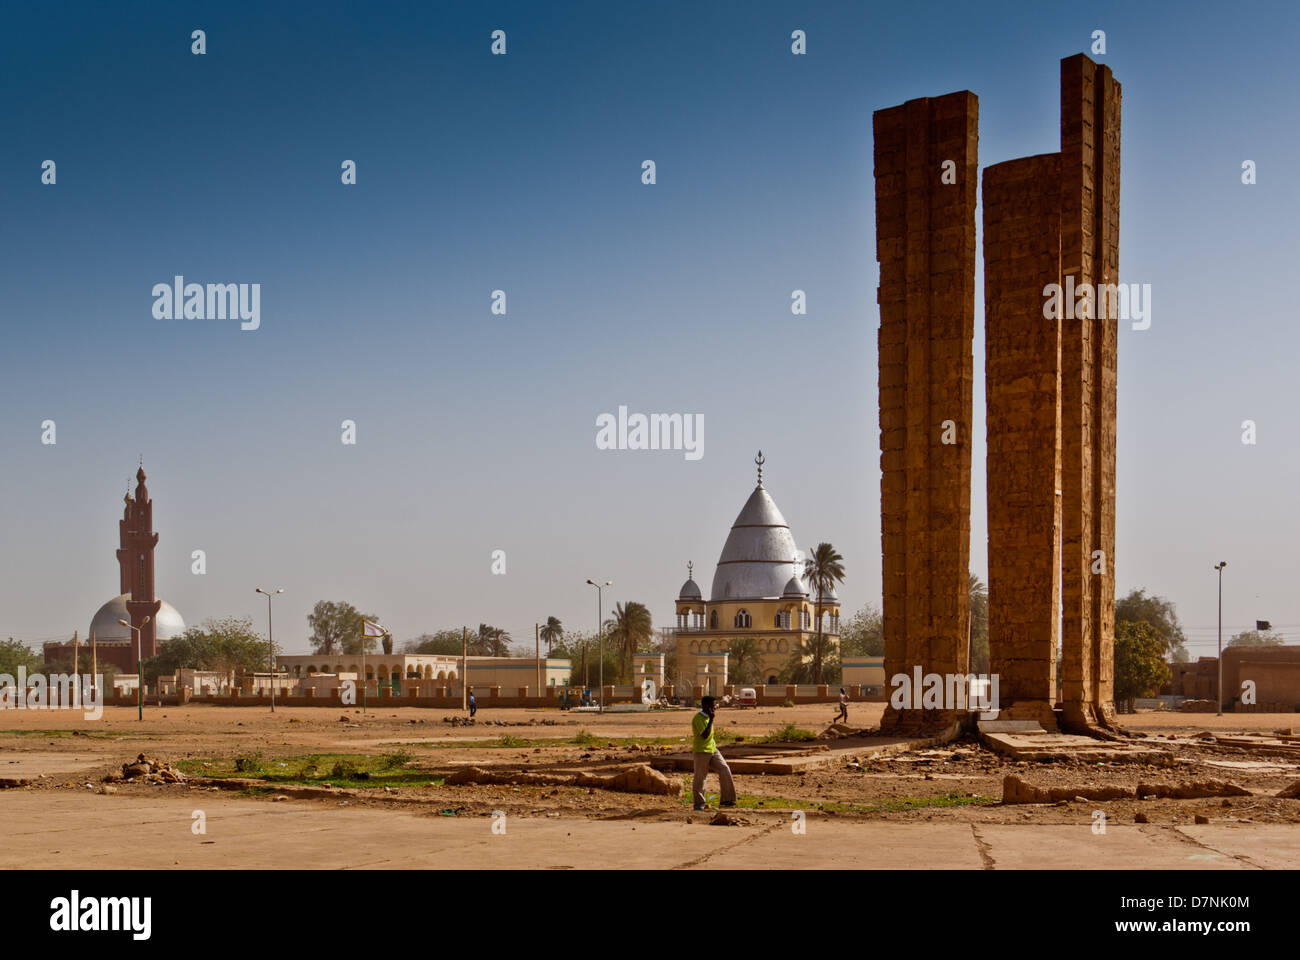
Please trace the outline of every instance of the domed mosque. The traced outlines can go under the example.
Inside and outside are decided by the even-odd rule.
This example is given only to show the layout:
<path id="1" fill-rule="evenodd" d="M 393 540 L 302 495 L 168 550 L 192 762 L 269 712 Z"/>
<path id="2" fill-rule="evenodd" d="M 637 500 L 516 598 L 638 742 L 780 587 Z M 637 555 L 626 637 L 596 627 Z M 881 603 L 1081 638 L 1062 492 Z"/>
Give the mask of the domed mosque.
<path id="1" fill-rule="evenodd" d="M 173 605 L 155 596 L 154 554 L 159 535 L 153 530 L 152 503 L 146 485 L 146 475 L 141 466 L 136 475 L 137 484 L 133 495 L 126 493 L 123 519 L 119 523 L 120 547 L 115 553 L 119 564 L 120 594 L 102 605 L 93 617 L 81 650 L 86 652 L 93 637 L 99 665 L 113 664 L 126 673 L 135 673 L 137 654 L 136 628 L 139 628 L 139 653 L 143 660 L 155 655 L 161 643 L 179 636 L 187 629 L 184 620 Z M 45 643 L 45 660 L 73 660 L 73 643 Z M 125 620 L 133 626 L 123 626 L 119 620 Z"/>
<path id="2" fill-rule="evenodd" d="M 760 651 L 762 682 L 776 685 L 778 676 L 797 650 L 811 651 L 816 641 L 817 600 L 804 580 L 803 562 L 786 520 L 763 484 L 762 469 L 764 461 L 761 451 L 755 461 L 758 466 L 757 484 L 734 521 L 719 558 L 707 602 L 693 576 L 693 564 L 688 564 L 688 579 L 683 585 L 676 602 L 676 631 L 679 677 L 672 678 L 680 683 L 691 677 L 704 694 L 721 695 L 729 680 L 731 645 L 740 638 L 753 637 Z M 832 589 L 821 601 L 823 635 L 828 639 L 825 652 L 835 651 L 839 641 L 840 600 Z"/>

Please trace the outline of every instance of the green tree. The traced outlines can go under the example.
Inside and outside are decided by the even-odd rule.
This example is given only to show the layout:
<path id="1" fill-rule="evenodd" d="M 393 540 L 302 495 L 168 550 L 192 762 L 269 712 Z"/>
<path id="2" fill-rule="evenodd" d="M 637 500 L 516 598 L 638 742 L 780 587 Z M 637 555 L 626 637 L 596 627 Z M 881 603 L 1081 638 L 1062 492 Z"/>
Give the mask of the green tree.
<path id="1" fill-rule="evenodd" d="M 1117 634 L 1121 622 L 1135 623 L 1144 621 L 1150 626 L 1165 645 L 1167 658 L 1174 662 L 1186 662 L 1190 658 L 1185 646 L 1186 639 L 1173 603 L 1165 598 L 1147 594 L 1145 589 L 1135 589 L 1115 602 L 1115 617 Z"/>
<path id="2" fill-rule="evenodd" d="M 879 610 L 869 602 L 841 625 L 840 648 L 842 656 L 880 656 L 884 655 L 883 618 Z"/>
<path id="3" fill-rule="evenodd" d="M 641 648 L 648 645 L 653 635 L 652 615 L 647 607 L 639 602 L 631 601 L 625 604 L 617 603 L 610 619 L 605 622 L 606 642 L 620 653 L 620 669 L 618 675 L 620 679 L 630 681 L 632 656 Z"/>
<path id="4" fill-rule="evenodd" d="M 6 641 L 0 642 L 0 673 L 8 674 L 12 677 L 16 677 L 20 667 L 24 668 L 30 673 L 41 672 L 43 668 L 43 657 L 33 651 L 25 644 L 10 637 Z"/>
<path id="5" fill-rule="evenodd" d="M 255 631 L 250 618 L 210 618 L 161 645 L 157 654 L 144 661 L 143 670 L 147 684 L 154 685 L 159 675 L 175 673 L 179 668 L 240 673 L 264 672 L 269 668 L 267 640 Z"/>
<path id="6" fill-rule="evenodd" d="M 825 651 L 820 675 L 816 672 L 815 661 L 817 650 L 815 640 L 802 640 L 795 645 L 782 669 L 777 675 L 778 682 L 785 684 L 832 684 L 841 682 L 842 666 L 839 653 L 834 650 Z"/>
<path id="7" fill-rule="evenodd" d="M 1128 712 L 1134 712 L 1133 702 L 1135 698 L 1147 695 L 1169 681 L 1170 670 L 1165 658 L 1167 649 L 1166 642 L 1152 625 L 1144 621 L 1123 621 L 1117 625 L 1114 649 L 1114 692 L 1116 703 L 1126 705 Z"/>
<path id="8" fill-rule="evenodd" d="M 307 618 L 312 634 L 309 641 L 316 655 L 332 655 L 338 652 L 354 655 L 361 654 L 363 646 L 363 621 L 376 619 L 373 614 L 363 614 L 350 604 L 345 602 L 318 601 Z M 372 653 L 375 648 L 375 638 L 367 638 L 364 642 L 365 653 Z"/>
<path id="9" fill-rule="evenodd" d="M 842 557 L 829 542 L 821 542 L 817 546 L 805 562 L 805 576 L 815 597 L 816 621 L 816 638 L 813 665 L 814 683 L 822 683 L 823 666 L 825 659 L 825 639 L 822 622 L 823 598 L 829 596 L 837 582 L 843 582 L 845 574 Z"/>
<path id="10" fill-rule="evenodd" d="M 762 683 L 764 678 L 763 674 L 762 653 L 756 639 L 751 636 L 744 636 L 732 640 L 729 645 L 728 672 L 731 682 L 737 684 Z"/>
<path id="11" fill-rule="evenodd" d="M 567 631 L 561 640 L 556 642 L 553 648 L 552 655 L 558 658 L 565 658 L 571 661 L 570 685 L 587 684 L 594 689 L 599 681 L 601 663 L 599 637 L 595 632 Z M 604 675 L 606 683 L 613 683 L 620 667 L 618 652 L 606 635 L 604 647 Z"/>
<path id="12" fill-rule="evenodd" d="M 462 628 L 450 628 L 439 630 L 432 634 L 423 634 L 403 644 L 405 653 L 452 656 L 460 656 L 462 652 Z"/>
<path id="13" fill-rule="evenodd" d="M 1283 639 L 1270 631 L 1248 630 L 1234 635 L 1225 646 L 1271 646 L 1283 644 Z"/>
<path id="14" fill-rule="evenodd" d="M 970 672 L 985 674 L 989 673 L 990 656 L 988 630 L 988 599 L 987 588 L 977 575 L 970 573 L 968 590 L 970 621 Z"/>
<path id="15" fill-rule="evenodd" d="M 551 654 L 552 646 L 562 638 L 564 634 L 564 630 L 560 619 L 554 616 L 548 616 L 546 623 L 541 626 L 540 633 L 541 640 L 547 644 L 548 658 Z"/>

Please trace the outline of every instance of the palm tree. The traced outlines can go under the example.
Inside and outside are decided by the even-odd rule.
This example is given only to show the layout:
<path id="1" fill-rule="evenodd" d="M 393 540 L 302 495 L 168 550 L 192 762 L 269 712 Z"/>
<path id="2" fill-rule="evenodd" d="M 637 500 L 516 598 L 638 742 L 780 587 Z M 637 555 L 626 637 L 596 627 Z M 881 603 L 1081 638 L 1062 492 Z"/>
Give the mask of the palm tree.
<path id="1" fill-rule="evenodd" d="M 729 673 L 736 683 L 749 683 L 760 682 L 762 678 L 762 653 L 755 638 L 750 635 L 732 640 L 729 646 Z"/>
<path id="2" fill-rule="evenodd" d="M 470 641 L 469 645 L 473 654 L 483 656 L 504 657 L 509 655 L 509 643 L 512 637 L 506 630 L 483 623 L 480 623 L 476 637 Z"/>
<path id="3" fill-rule="evenodd" d="M 545 624 L 541 627 L 540 634 L 541 639 L 547 644 L 548 658 L 551 653 L 552 645 L 562 639 L 564 632 L 561 621 L 556 616 L 549 616 Z"/>
<path id="4" fill-rule="evenodd" d="M 805 576 L 815 596 L 817 630 L 813 666 L 814 683 L 818 684 L 822 683 L 822 667 L 824 659 L 824 635 L 822 621 L 823 598 L 831 593 L 836 582 L 843 582 L 845 574 L 842 557 L 829 542 L 823 542 L 818 544 L 805 563 Z"/>
<path id="5" fill-rule="evenodd" d="M 632 600 L 625 605 L 621 603 L 617 604 L 612 616 L 605 624 L 605 628 L 611 641 L 620 651 L 623 675 L 630 678 L 631 672 L 630 666 L 632 657 L 637 651 L 638 647 L 649 642 L 653 634 L 652 616 L 646 605 Z"/>
<path id="6" fill-rule="evenodd" d="M 986 587 L 977 575 L 970 573 L 968 592 L 969 599 L 968 648 L 968 672 L 987 673 L 989 668 L 989 655 L 987 630 L 988 622 L 988 596 Z"/>

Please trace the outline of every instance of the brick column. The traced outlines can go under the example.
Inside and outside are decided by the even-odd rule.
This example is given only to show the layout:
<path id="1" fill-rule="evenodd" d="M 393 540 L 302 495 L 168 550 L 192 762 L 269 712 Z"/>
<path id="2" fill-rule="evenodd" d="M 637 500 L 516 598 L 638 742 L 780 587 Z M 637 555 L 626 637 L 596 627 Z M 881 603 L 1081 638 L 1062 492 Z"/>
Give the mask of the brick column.
<path id="1" fill-rule="evenodd" d="M 1097 296 L 1090 315 L 1067 318 L 1062 327 L 1063 682 L 1064 720 L 1068 726 L 1114 725 L 1113 689 L 1117 320 L 1112 297 L 1106 305 Z M 1121 89 L 1110 70 L 1081 54 L 1061 60 L 1061 282 L 1098 291 L 1118 283 L 1120 116 Z"/>
<path id="2" fill-rule="evenodd" d="M 973 370 L 975 211 L 977 187 L 978 99 L 967 90 L 934 98 L 921 98 L 877 112 L 873 116 L 880 324 L 878 336 L 880 414 L 883 605 L 886 680 L 919 664 L 925 673 L 965 673 L 967 664 L 971 405 Z M 897 710 L 887 706 L 881 728 L 916 731 L 955 719 L 948 711 Z M 945 160 L 953 165 L 945 184 Z M 945 421 L 953 423 L 945 438 Z"/>
<path id="3" fill-rule="evenodd" d="M 1037 719 L 1047 731 L 1055 730 L 1055 674 L 1058 632 L 1060 548 L 1061 408 L 1061 319 L 1044 317 L 1044 288 L 1060 280 L 1060 154 L 1047 154 L 1000 163 L 984 170 L 983 193 L 986 334 L 985 339 L 989 580 L 988 584 L 990 671 L 999 676 L 1000 719 Z"/>

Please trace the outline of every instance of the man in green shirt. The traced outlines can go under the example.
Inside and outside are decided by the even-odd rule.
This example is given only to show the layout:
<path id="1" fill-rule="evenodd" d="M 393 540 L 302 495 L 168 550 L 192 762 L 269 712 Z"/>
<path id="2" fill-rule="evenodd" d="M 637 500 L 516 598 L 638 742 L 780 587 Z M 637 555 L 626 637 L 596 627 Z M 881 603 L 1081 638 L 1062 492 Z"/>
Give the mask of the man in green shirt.
<path id="1" fill-rule="evenodd" d="M 721 792 L 720 807 L 734 807 L 736 803 L 735 788 L 730 770 L 725 760 L 717 748 L 714 735 L 716 711 L 716 698 L 706 695 L 701 701 L 701 710 L 692 718 L 694 774 L 692 786 L 693 790 L 693 808 L 698 811 L 707 809 L 705 786 L 708 772 L 712 770 L 719 776 Z"/>

